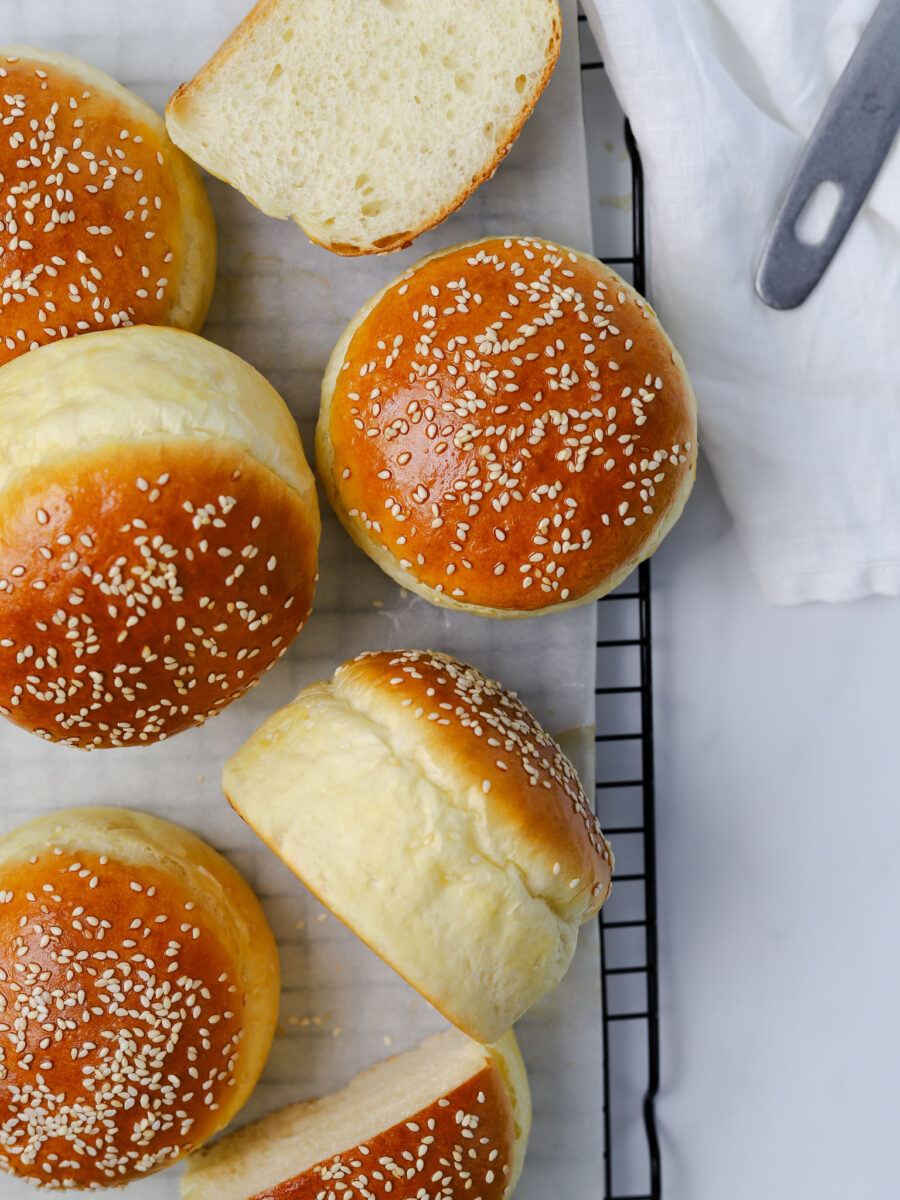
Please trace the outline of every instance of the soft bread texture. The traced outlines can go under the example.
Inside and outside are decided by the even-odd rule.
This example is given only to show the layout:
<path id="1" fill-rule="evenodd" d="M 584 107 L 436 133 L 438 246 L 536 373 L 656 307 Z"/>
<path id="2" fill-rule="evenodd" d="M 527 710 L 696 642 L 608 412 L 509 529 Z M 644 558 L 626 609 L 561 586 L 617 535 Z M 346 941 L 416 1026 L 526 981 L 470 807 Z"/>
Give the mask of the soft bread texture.
<path id="1" fill-rule="evenodd" d="M 279 974 L 276 944 L 257 900 L 240 875 L 217 853 L 188 831 L 147 814 L 115 808 L 68 809 L 34 820 L 0 840 L 0 1169 L 54 1189 L 117 1186 L 167 1166 L 225 1126 L 246 1101 L 265 1063 L 278 1016 Z"/>
<path id="2" fill-rule="evenodd" d="M 512 1194 L 521 1172 L 531 1120 L 530 1097 L 525 1069 L 512 1031 L 494 1046 L 479 1045 L 455 1030 L 432 1037 L 418 1048 L 368 1069 L 339 1092 L 325 1098 L 292 1106 L 226 1137 L 192 1157 L 182 1180 L 183 1200 L 286 1200 L 290 1198 L 343 1195 L 349 1200 L 387 1200 L 397 1194 L 440 1196 L 471 1195 L 486 1200 L 504 1200 Z"/>
<path id="3" fill-rule="evenodd" d="M 557 0 L 267 0 L 262 0 L 193 80 L 179 88 L 167 106 L 166 119 L 172 139 L 213 174 L 232 184 L 268 215 L 296 220 L 312 240 L 340 254 L 353 255 L 398 249 L 447 216 L 492 172 L 511 146 L 552 73 L 559 52 L 561 21 Z"/>
<path id="4" fill-rule="evenodd" d="M 560 982 L 572 959 L 579 925 L 596 913 L 610 891 L 611 854 L 571 764 L 515 697 L 474 669 L 442 654 L 420 651 L 387 651 L 362 656 L 340 667 L 330 682 L 307 686 L 293 703 L 271 717 L 224 767 L 223 788 L 235 810 L 331 910 L 460 1029 L 481 1042 L 496 1041 L 533 1002 Z"/>
<path id="5" fill-rule="evenodd" d="M 309 615 L 314 590 L 320 525 L 314 484 L 295 425 L 281 398 L 254 369 L 234 355 L 188 332 L 146 326 L 87 335 L 41 348 L 0 370 L 0 713 L 40 736 L 85 748 L 147 744 L 204 720 L 245 691 L 282 655 Z"/>
<path id="6" fill-rule="evenodd" d="M 145 327 L 82 338 L 11 365 L 0 374 L 0 490 L 27 471 L 46 465 L 56 457 L 93 451 L 117 443 L 136 443 L 160 437 L 193 437 L 238 443 L 263 466 L 282 479 L 311 506 L 315 504 L 315 483 L 304 456 L 298 430 L 284 402 L 258 371 L 236 355 L 204 339 L 172 329 Z"/>
<path id="7" fill-rule="evenodd" d="M 146 104 L 103 72 L 71 56 L 27 46 L 0 46 L 0 109 L 5 135 L 0 141 L 0 178 L 3 330 L 0 339 L 0 364 L 38 345 L 97 329 L 144 324 L 166 324 L 199 331 L 211 300 L 216 271 L 216 236 L 212 211 L 195 166 L 168 138 L 163 120 Z"/>
<path id="8" fill-rule="evenodd" d="M 438 605 L 491 617 L 517 618 L 591 602 L 614 588 L 657 547 L 681 513 L 696 471 L 696 402 L 682 362 L 646 301 L 611 269 L 585 254 L 532 238 L 490 238 L 444 250 L 413 265 L 368 302 L 351 322 L 332 354 L 324 379 L 316 442 L 318 474 L 331 504 L 353 540 L 399 584 Z"/>

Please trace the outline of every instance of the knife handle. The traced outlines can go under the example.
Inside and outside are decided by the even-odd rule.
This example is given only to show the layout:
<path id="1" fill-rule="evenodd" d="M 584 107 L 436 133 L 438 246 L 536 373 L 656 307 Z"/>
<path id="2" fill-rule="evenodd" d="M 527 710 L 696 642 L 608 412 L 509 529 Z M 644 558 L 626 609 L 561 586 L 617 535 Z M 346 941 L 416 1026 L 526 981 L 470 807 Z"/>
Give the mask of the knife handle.
<path id="1" fill-rule="evenodd" d="M 900 124 L 900 0 L 881 0 L 838 82 L 802 154 L 774 222 L 756 273 L 756 293 L 768 306 L 778 309 L 791 309 L 801 304 L 814 288 L 834 256 L 879 173 Z M 814 245 L 802 240 L 797 235 L 797 221 L 817 186 L 829 180 L 840 189 L 840 199 L 824 238 Z"/>

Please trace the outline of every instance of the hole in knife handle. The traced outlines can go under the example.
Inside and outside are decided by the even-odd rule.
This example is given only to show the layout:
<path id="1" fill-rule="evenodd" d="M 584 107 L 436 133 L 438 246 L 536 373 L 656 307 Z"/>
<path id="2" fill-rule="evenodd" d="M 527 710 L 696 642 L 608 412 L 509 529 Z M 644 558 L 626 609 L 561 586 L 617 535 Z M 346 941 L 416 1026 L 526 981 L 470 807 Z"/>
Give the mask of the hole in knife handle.
<path id="1" fill-rule="evenodd" d="M 819 246 L 825 241 L 841 203 L 844 189 L 838 184 L 827 179 L 819 183 L 810 194 L 795 223 L 795 233 L 799 241 L 808 246 Z"/>

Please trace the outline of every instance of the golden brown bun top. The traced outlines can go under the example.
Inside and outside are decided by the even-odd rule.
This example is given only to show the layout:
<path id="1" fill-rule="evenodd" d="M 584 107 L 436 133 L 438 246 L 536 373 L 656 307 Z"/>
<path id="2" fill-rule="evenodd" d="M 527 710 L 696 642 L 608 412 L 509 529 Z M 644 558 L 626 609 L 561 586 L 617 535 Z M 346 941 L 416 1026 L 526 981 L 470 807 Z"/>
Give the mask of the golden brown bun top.
<path id="1" fill-rule="evenodd" d="M 148 744 L 203 721 L 246 690 L 281 656 L 309 614 L 315 585 L 319 523 L 313 482 L 295 426 L 281 398 L 249 364 L 191 333 L 144 326 L 92 334 L 41 348 L 0 369 L 0 714 L 47 739 L 85 748 Z"/>
<path id="2" fill-rule="evenodd" d="M 329 1195 L 334 1183 L 357 1177 L 362 1170 L 368 1174 L 364 1195 L 372 1200 L 393 1200 L 400 1185 L 413 1197 L 423 1188 L 426 1195 L 448 1196 L 470 1194 L 483 1200 L 505 1200 L 514 1155 L 515 1123 L 508 1093 L 496 1063 L 489 1059 L 481 1071 L 403 1122 L 350 1149 L 247 1199 L 252 1200 L 298 1200 Z"/>
<path id="3" fill-rule="evenodd" d="M 455 1029 L 433 1036 L 418 1048 L 371 1066 L 338 1092 L 279 1110 L 208 1145 L 190 1159 L 180 1185 L 185 1200 L 336 1200 L 344 1193 L 349 1200 L 391 1200 L 401 1197 L 440 1200 L 471 1196 L 472 1200 L 506 1200 L 520 1178 L 531 1122 L 530 1093 L 525 1068 L 511 1029 L 493 1045 L 477 1044 Z"/>
<path id="4" fill-rule="evenodd" d="M 315 529 L 295 492 L 237 446 L 187 438 L 161 439 L 89 453 L 30 475 L 20 486 L 7 487 L 0 501 L 0 713 L 41 737 L 84 748 L 149 744 L 200 723 L 246 691 L 281 656 L 310 613 L 316 577 Z"/>
<path id="5" fill-rule="evenodd" d="M 211 294 L 214 271 L 215 236 L 209 205 L 193 166 L 168 138 L 163 122 L 148 106 L 103 73 L 68 56 L 26 47 L 0 47 L 0 116 L 4 133 L 0 141 L 0 263 L 3 324 L 0 340 L 0 364 L 37 345 L 87 331 L 124 325 L 169 323 L 196 329 L 202 324 Z"/>
<path id="6" fill-rule="evenodd" d="M 340 667 L 333 678 L 337 694 L 357 709 L 399 731 L 413 753 L 427 755 L 440 777 L 453 777 L 455 788 L 478 795 L 487 821 L 515 845 L 514 854 L 527 874 L 535 860 L 541 863 L 542 895 L 559 915 L 585 921 L 601 907 L 609 891 L 612 866 L 610 851 L 573 766 L 516 696 L 472 667 L 440 652 L 407 650 L 366 653 Z"/>
<path id="7" fill-rule="evenodd" d="M 496 238 L 439 253 L 411 268 L 377 297 L 337 351 L 326 381 L 319 463 L 335 505 L 385 547 L 416 580 L 458 602 L 502 610 L 529 611 L 581 598 L 642 554 L 692 475 L 696 451 L 693 397 L 683 367 L 647 302 L 614 272 L 591 257 L 534 239 Z M 329 434 L 334 461 L 321 451 Z"/>
<path id="8" fill-rule="evenodd" d="M 166 1165 L 220 1129 L 244 1099 L 262 1067 L 273 1030 L 278 981 L 274 943 L 249 889 L 226 862 L 188 832 L 144 815 L 108 809 L 84 809 L 36 821 L 0 841 L 0 1168 L 55 1188 L 119 1185 Z"/>

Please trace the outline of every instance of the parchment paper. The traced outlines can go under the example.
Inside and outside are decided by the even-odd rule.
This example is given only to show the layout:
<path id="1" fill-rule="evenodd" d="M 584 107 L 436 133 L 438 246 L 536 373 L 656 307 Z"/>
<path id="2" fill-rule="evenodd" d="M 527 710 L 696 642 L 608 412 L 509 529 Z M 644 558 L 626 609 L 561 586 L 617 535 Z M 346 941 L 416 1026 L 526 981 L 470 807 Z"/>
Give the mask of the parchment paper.
<path id="1" fill-rule="evenodd" d="M 313 616 L 287 656 L 250 695 L 203 728 L 151 748 L 85 753 L 48 745 L 0 720 L 0 822 L 4 831 L 33 816 L 62 806 L 101 803 L 139 807 L 189 826 L 228 856 L 257 890 L 279 942 L 284 983 L 280 1031 L 263 1079 L 237 1123 L 340 1086 L 358 1071 L 444 1027 L 441 1017 L 321 906 L 231 811 L 218 788 L 221 764 L 271 712 L 347 658 L 368 648 L 437 648 L 459 655 L 515 689 L 564 745 L 591 786 L 595 606 L 566 614 L 504 623 L 440 610 L 401 591 L 352 545 L 323 501 L 321 576 Z M 590 229 L 574 0 L 563 0 L 565 39 L 556 73 L 509 157 L 458 213 L 404 252 L 374 259 L 341 259 L 311 244 L 294 224 L 266 218 L 229 186 L 208 180 L 219 228 L 219 278 L 205 335 L 245 357 L 267 376 L 293 409 L 310 457 L 321 373 L 341 330 L 363 301 L 410 262 L 441 247 L 487 234 L 535 234 L 589 250 Z M 602 1165 L 601 1034 L 596 930 L 593 924 L 583 928 L 576 959 L 564 983 L 516 1026 L 534 1092 L 534 1126 L 518 1200 L 596 1194 Z M 250 6 L 245 0 L 2 0 L 2 42 L 32 44 L 76 54 L 107 71 L 161 110 L 171 92 L 206 60 Z M 133 1200 L 175 1200 L 179 1167 L 131 1185 Z M 28 1186 L 2 1177 L 3 1200 L 22 1200 L 35 1194 Z"/>

